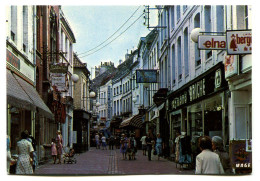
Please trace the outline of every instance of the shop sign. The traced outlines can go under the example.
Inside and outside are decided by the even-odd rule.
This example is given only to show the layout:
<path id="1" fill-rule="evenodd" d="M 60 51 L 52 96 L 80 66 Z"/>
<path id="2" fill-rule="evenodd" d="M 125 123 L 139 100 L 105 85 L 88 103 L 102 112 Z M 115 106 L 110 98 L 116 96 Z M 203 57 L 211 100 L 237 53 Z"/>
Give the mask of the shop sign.
<path id="1" fill-rule="evenodd" d="M 68 66 L 61 64 L 54 64 L 56 65 L 52 64 L 50 66 L 50 72 L 53 73 L 62 73 L 66 74 L 68 71 Z"/>
<path id="2" fill-rule="evenodd" d="M 235 55 L 229 55 L 225 56 L 224 64 L 225 68 L 225 78 L 228 78 L 232 76 L 237 74 L 238 73 L 237 62 L 237 56 Z"/>
<path id="3" fill-rule="evenodd" d="M 6 50 L 6 58 L 7 62 L 11 64 L 13 66 L 19 70 L 20 70 L 20 59 L 18 58 L 11 52 L 7 49 Z"/>
<path id="4" fill-rule="evenodd" d="M 136 70 L 136 83 L 157 83 L 157 70 L 149 69 L 151 70 Z"/>
<path id="5" fill-rule="evenodd" d="M 230 141 L 230 150 L 229 150 L 231 154 L 231 163 L 232 167 L 236 169 L 236 173 L 237 172 L 242 169 L 249 169 L 249 173 L 251 172 L 252 166 L 252 148 L 251 141 L 253 140 L 234 140 Z"/>
<path id="6" fill-rule="evenodd" d="M 67 82 L 66 78 L 67 80 L 67 78 L 66 74 L 62 73 L 50 73 L 51 81 L 51 85 L 56 87 L 57 91 L 67 91 L 68 89 Z"/>
<path id="7" fill-rule="evenodd" d="M 178 92 L 173 93 L 174 97 L 169 99 L 172 101 L 170 105 L 172 110 L 176 109 L 180 106 L 184 105 L 203 97 L 204 96 L 208 95 L 217 91 L 221 88 L 227 86 L 227 82 L 224 78 L 223 80 L 224 74 L 224 67 L 222 63 L 222 62 L 218 64 L 220 68 L 216 69 L 215 71 L 211 71 L 200 79 L 195 82 L 190 84 L 185 88 L 181 89 L 183 90 Z"/>
<path id="8" fill-rule="evenodd" d="M 198 48 L 202 50 L 221 50 L 226 49 L 226 36 L 209 35 L 202 35 L 198 37 Z"/>
<path id="9" fill-rule="evenodd" d="M 226 35 L 227 43 L 227 54 L 230 55 L 248 54 L 251 54 L 252 52 L 252 34 L 251 30 L 241 30 L 239 31 L 227 31 Z"/>

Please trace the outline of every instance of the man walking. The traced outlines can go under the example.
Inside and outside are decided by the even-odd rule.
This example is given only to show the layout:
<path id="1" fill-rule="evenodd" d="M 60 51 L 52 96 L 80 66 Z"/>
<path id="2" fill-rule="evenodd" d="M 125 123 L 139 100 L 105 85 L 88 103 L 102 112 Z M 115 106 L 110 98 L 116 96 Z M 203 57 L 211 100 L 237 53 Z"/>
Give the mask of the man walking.
<path id="1" fill-rule="evenodd" d="M 97 132 L 95 136 L 96 145 L 96 149 L 99 149 L 100 147 L 99 140 L 99 136 Z"/>
<path id="2" fill-rule="evenodd" d="M 142 138 L 140 140 L 142 144 L 143 155 L 147 156 L 146 155 L 146 151 L 147 147 L 145 139 L 146 139 L 146 135 L 142 136 Z"/>
<path id="3" fill-rule="evenodd" d="M 152 139 L 150 134 L 148 132 L 146 139 L 145 139 L 147 147 L 148 155 L 148 160 L 151 161 L 151 157 L 152 145 Z"/>

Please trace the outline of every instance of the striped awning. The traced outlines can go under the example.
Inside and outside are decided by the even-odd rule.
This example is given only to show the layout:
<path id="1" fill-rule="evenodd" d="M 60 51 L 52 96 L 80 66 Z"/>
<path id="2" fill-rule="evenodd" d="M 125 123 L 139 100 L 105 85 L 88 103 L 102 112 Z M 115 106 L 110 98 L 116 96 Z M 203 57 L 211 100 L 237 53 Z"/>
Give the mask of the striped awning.
<path id="1" fill-rule="evenodd" d="M 142 115 L 138 114 L 136 115 L 135 115 L 131 117 L 124 120 L 123 121 L 120 125 L 120 128 L 128 126 L 132 126 L 134 127 L 141 128 L 142 126 Z"/>

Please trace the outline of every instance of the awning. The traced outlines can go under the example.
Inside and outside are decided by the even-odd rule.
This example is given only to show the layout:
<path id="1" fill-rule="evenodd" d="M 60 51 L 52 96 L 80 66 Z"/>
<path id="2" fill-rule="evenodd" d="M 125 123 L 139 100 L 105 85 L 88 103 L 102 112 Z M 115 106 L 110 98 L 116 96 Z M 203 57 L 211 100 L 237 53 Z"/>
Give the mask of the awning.
<path id="1" fill-rule="evenodd" d="M 34 87 L 16 75 L 11 73 L 8 69 L 7 71 L 7 100 L 8 104 L 18 107 L 24 108 L 30 110 L 35 111 L 37 106 L 39 113 L 40 114 L 48 118 L 53 119 L 54 119 L 54 117 L 52 113 L 45 103 L 43 101 L 38 93 Z M 27 106 L 29 107 L 25 107 L 25 105 Z"/>
<path id="2" fill-rule="evenodd" d="M 142 115 L 138 114 L 136 115 L 131 117 L 124 120 L 120 125 L 120 127 L 131 126 L 139 128 L 143 127 L 142 126 Z"/>

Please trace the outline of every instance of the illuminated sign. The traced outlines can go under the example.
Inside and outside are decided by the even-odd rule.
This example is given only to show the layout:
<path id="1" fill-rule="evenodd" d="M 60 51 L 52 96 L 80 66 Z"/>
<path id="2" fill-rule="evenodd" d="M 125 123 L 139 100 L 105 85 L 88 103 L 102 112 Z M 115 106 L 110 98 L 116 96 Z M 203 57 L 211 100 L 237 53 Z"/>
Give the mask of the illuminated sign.
<path id="1" fill-rule="evenodd" d="M 219 50 L 226 49 L 226 36 L 208 35 L 202 35 L 198 37 L 198 48 L 202 50 Z"/>
<path id="2" fill-rule="evenodd" d="M 227 31 L 226 35 L 227 47 L 227 54 L 230 55 L 247 54 L 251 54 L 252 52 L 252 34 L 251 30 L 244 30 L 246 31 L 241 30 L 239 31 Z"/>

